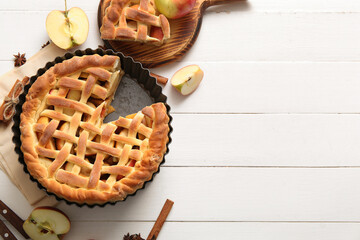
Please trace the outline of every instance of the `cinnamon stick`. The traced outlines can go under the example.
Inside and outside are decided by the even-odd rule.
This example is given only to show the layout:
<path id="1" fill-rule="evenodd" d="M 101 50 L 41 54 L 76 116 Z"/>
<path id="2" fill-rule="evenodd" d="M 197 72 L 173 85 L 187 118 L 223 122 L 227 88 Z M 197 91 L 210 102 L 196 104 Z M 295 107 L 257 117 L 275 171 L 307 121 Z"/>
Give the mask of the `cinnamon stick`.
<path id="1" fill-rule="evenodd" d="M 164 77 L 154 73 L 150 72 L 150 76 L 154 77 L 155 79 L 156 77 L 157 82 L 164 85 L 167 83 L 168 79 L 169 78 Z"/>
<path id="2" fill-rule="evenodd" d="M 169 214 L 174 203 L 174 202 L 168 199 L 167 199 L 156 221 L 152 229 L 147 238 L 147 240 L 156 240 L 164 223 L 165 222 L 168 215 Z"/>
<path id="3" fill-rule="evenodd" d="M 23 92 L 24 87 L 29 81 L 29 77 L 25 76 L 22 81 L 18 80 L 17 80 L 8 94 L 5 98 L 1 106 L 0 107 L 0 121 L 4 121 L 5 122 L 10 120 L 14 114 L 15 112 L 15 106 L 16 106 L 19 95 Z"/>

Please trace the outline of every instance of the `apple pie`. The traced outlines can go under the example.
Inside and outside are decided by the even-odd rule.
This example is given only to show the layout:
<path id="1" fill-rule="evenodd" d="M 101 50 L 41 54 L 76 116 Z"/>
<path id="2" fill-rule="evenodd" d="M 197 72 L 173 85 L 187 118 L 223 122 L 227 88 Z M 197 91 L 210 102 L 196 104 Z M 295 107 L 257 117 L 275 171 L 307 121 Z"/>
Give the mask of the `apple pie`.
<path id="1" fill-rule="evenodd" d="M 102 10 L 104 14 L 102 21 L 102 25 L 100 29 L 101 37 L 104 40 L 111 40 L 134 41 L 159 45 L 163 44 L 166 40 L 170 38 L 170 25 L 168 19 L 162 14 L 158 13 L 152 0 L 105 0 L 102 6 Z"/>
<path id="2" fill-rule="evenodd" d="M 33 83 L 29 90 L 22 108 L 20 127 L 21 133 L 21 148 L 26 166 L 31 176 L 37 180 L 44 188 L 58 196 L 72 202 L 91 204 L 100 204 L 122 200 L 143 186 L 144 182 L 150 180 L 162 161 L 167 147 L 169 128 L 169 119 L 166 107 L 163 103 L 155 103 L 130 116 L 118 118 L 115 122 L 103 123 L 109 106 L 124 72 L 121 68 L 119 57 L 115 56 L 86 55 L 81 57 L 75 57 L 56 64 L 48 70 Z"/>

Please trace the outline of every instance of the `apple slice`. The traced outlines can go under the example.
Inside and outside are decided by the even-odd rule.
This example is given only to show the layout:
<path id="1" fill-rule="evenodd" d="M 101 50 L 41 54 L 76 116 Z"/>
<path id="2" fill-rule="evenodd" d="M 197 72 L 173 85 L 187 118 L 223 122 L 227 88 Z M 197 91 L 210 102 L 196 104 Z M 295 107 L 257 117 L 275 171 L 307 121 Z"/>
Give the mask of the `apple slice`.
<path id="1" fill-rule="evenodd" d="M 161 41 L 163 39 L 164 35 L 162 29 L 160 27 L 156 27 L 152 26 L 150 32 L 150 36 L 154 38 L 159 39 Z"/>
<path id="2" fill-rule="evenodd" d="M 61 211 L 55 208 L 49 207 L 39 207 L 34 209 L 28 218 L 23 224 L 23 228 L 30 238 L 34 240 L 58 240 L 62 238 L 70 229 L 70 221 L 68 217 Z"/>
<path id="3" fill-rule="evenodd" d="M 128 166 L 130 167 L 134 167 L 136 163 L 136 160 L 131 160 L 131 161 Z"/>
<path id="4" fill-rule="evenodd" d="M 203 72 L 198 65 L 189 65 L 177 71 L 173 76 L 171 80 L 171 84 L 183 95 L 187 95 L 191 93 L 196 90 L 203 78 L 204 74 Z"/>
<path id="5" fill-rule="evenodd" d="M 89 28 L 89 24 L 87 16 L 83 10 L 77 7 L 75 7 L 68 10 L 62 11 L 57 10 L 51 11 L 47 17 L 46 22 L 46 29 L 49 36 L 52 41 L 59 47 L 63 49 L 69 49 L 76 46 L 83 44 L 86 40 L 88 35 Z"/>

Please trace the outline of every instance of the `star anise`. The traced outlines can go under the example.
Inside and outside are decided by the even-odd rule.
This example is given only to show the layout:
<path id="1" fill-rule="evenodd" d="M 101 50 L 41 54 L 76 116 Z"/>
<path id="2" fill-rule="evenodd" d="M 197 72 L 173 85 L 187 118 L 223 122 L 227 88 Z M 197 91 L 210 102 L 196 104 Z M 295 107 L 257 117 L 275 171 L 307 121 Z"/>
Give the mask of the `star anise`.
<path id="1" fill-rule="evenodd" d="M 21 54 L 19 53 L 16 55 L 12 55 L 15 57 L 14 60 L 14 66 L 17 67 L 21 66 L 26 63 L 26 60 L 25 53 Z"/>
<path id="2" fill-rule="evenodd" d="M 136 234 L 130 235 L 129 232 L 126 236 L 125 234 L 123 240 L 143 240 L 145 239 L 141 238 L 140 234 Z"/>
<path id="3" fill-rule="evenodd" d="M 43 44 L 41 48 L 43 48 L 50 44 L 50 41 L 48 41 L 44 44 Z"/>

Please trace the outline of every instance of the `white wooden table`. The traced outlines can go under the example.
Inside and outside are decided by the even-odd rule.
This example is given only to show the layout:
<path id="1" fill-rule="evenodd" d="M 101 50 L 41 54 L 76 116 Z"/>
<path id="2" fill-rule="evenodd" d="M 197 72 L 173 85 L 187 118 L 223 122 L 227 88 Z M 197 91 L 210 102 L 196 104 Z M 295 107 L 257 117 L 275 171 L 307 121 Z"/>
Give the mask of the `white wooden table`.
<path id="1" fill-rule="evenodd" d="M 122 239 L 123 234 L 141 232 L 143 237 L 147 236 L 166 198 L 174 199 L 175 205 L 158 239 L 171 240 L 197 239 L 298 240 L 360 240 L 360 0 L 339 1 L 335 0 L 252 0 L 248 2 L 209 9 L 204 17 L 201 31 L 197 41 L 188 54 L 179 62 L 152 70 L 156 73 L 169 77 L 180 67 L 191 64 L 199 64 L 206 74 L 198 90 L 188 97 L 182 97 L 168 84 L 164 89 L 172 110 L 174 131 L 172 135 L 173 141 L 161 171 L 147 187 L 125 202 L 103 208 L 80 208 L 62 203 L 58 206 L 69 215 L 72 221 L 72 229 L 66 239 L 94 239 L 101 240 Z M 63 2 L 59 0 L 19 0 L 15 1 L 0 1 L 0 74 L 12 69 L 12 54 L 25 51 L 28 57 L 37 52 L 48 39 L 45 28 L 45 18 L 50 10 L 63 9 Z M 0 198 L 16 211 L 22 217 L 26 219 L 32 208 L 4 174 L 0 172 Z M 96 21 L 98 0 L 68 0 L 68 6 L 80 6 L 88 13 L 91 27 L 87 42 L 80 48 L 95 47 L 101 44 Z"/>

